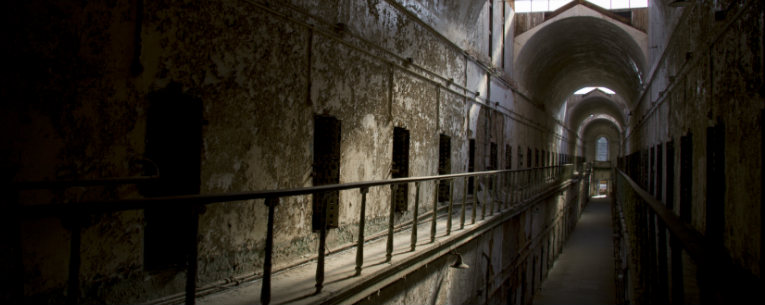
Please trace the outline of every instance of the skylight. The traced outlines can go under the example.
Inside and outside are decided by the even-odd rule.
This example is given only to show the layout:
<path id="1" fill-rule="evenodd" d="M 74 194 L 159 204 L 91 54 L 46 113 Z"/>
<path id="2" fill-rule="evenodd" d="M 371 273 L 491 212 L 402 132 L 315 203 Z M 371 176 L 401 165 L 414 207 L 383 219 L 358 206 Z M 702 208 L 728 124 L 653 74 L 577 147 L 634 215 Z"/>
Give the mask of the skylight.
<path id="1" fill-rule="evenodd" d="M 572 1 L 570 0 L 515 0 L 515 12 L 519 13 L 538 12 L 543 12 L 554 11 Z M 648 6 L 648 0 L 587 0 L 587 1 L 609 10 L 639 8 L 644 8 Z"/>
<path id="2" fill-rule="evenodd" d="M 595 90 L 599 90 L 603 92 L 604 93 L 611 95 L 615 94 L 615 92 L 605 87 L 585 87 L 580 89 L 573 94 L 578 95 L 582 95 L 587 94 Z"/>

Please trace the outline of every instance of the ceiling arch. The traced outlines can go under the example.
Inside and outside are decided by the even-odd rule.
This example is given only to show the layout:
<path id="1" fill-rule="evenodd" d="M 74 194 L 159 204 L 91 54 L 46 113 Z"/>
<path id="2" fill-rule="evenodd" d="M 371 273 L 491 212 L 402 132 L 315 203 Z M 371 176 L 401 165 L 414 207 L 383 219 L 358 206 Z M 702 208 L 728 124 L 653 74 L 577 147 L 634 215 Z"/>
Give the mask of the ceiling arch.
<path id="1" fill-rule="evenodd" d="M 582 133 L 583 153 L 587 160 L 594 160 L 597 149 L 597 141 L 600 137 L 604 137 L 607 139 L 609 147 L 609 155 L 612 160 L 619 155 L 622 143 L 619 129 L 613 121 L 601 118 L 590 121 L 584 128 Z"/>
<path id="2" fill-rule="evenodd" d="M 625 99 L 631 108 L 632 102 L 638 99 L 642 86 L 643 72 L 645 65 L 645 34 L 628 26 L 622 24 L 581 5 L 577 5 L 578 11 L 573 9 L 569 15 L 562 14 L 544 23 L 537 29 L 526 32 L 516 38 L 520 50 L 515 58 L 516 77 L 535 102 L 543 104 L 551 113 L 557 111 L 569 96 L 580 88 L 590 86 L 601 86 L 610 88 Z"/>
<path id="3" fill-rule="evenodd" d="M 620 128 L 626 126 L 627 119 L 624 110 L 627 106 L 610 98 L 600 95 L 595 95 L 593 96 L 589 96 L 576 100 L 569 99 L 565 120 L 569 128 L 573 130 L 578 130 L 582 123 L 589 117 L 601 114 L 604 114 L 612 117 Z"/>

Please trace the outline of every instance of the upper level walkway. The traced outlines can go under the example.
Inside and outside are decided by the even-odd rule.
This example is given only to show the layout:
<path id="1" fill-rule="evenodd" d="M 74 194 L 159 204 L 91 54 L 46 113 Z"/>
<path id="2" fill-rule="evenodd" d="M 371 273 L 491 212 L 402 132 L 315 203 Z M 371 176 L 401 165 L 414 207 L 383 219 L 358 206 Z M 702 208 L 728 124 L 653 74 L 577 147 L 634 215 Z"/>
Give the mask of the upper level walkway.
<path id="1" fill-rule="evenodd" d="M 581 217 L 568 241 L 564 247 L 561 254 L 549 272 L 547 280 L 543 282 L 541 289 L 535 296 L 533 304 L 539 305 L 552 304 L 612 304 L 616 303 L 615 292 L 615 287 L 613 247 L 613 233 L 610 198 L 593 198 L 584 210 Z"/>

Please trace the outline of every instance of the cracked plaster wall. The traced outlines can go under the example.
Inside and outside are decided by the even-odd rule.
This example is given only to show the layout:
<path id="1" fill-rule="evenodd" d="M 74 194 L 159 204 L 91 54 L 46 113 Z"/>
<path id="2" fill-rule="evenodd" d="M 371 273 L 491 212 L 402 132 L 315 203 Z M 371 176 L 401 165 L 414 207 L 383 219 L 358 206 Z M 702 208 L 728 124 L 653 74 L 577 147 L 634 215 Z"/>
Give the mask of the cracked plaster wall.
<path id="1" fill-rule="evenodd" d="M 394 125 L 411 130 L 411 176 L 437 174 L 438 133 L 452 136 L 452 170 L 458 172 L 466 171 L 468 138 L 477 138 L 477 170 L 483 170 L 489 157 L 484 148 L 491 141 L 497 141 L 499 167 L 503 167 L 505 142 L 552 150 L 556 124 L 531 104 L 520 99 L 506 86 L 489 80 L 475 59 L 454 48 L 387 1 L 292 1 L 278 4 L 229 0 L 203 2 L 122 0 L 81 3 L 54 3 L 31 1 L 9 5 L 9 22 L 20 30 L 3 35 L 16 47 L 9 51 L 16 64 L 3 77 L 2 136 L 2 166 L 15 181 L 138 176 L 143 171 L 130 160 L 143 158 L 148 94 L 179 82 L 185 94 L 201 99 L 203 104 L 201 193 L 205 194 L 311 186 L 313 114 L 332 115 L 342 121 L 340 183 L 390 178 L 391 137 Z M 143 211 L 128 211 L 89 217 L 83 227 L 81 283 L 85 302 L 100 303 L 140 302 L 182 291 L 185 278 L 183 270 L 146 271 L 143 267 Z M 199 244 L 199 284 L 203 286 L 228 277 L 262 271 L 266 209 L 261 200 L 211 204 L 200 217 Z M 70 232 L 58 219 L 46 218 L 22 223 L 25 293 L 35 302 L 64 302 Z M 311 200 L 309 196 L 283 198 L 276 210 L 274 266 L 278 268 L 315 255 L 317 237 L 310 232 Z M 480 2 L 465 17 L 462 10 L 445 10 L 445 15 L 425 20 L 451 29 L 435 28 L 470 52 L 486 53 L 488 25 Z M 21 192 L 20 199 L 24 204 L 136 198 L 140 196 L 133 185 L 80 190 Z M 328 244 L 331 249 L 355 240 L 360 196 L 356 190 L 340 193 L 340 228 L 329 233 Z M 368 234 L 384 229 L 391 194 L 388 188 L 371 188 L 367 204 Z M 450 78 L 470 91 L 480 91 L 479 101 L 489 99 L 504 107 L 503 114 L 476 104 L 459 89 L 442 81 Z M 424 184 L 420 209 L 432 207 L 432 185 Z M 397 223 L 410 219 L 415 188 L 410 188 L 410 211 L 396 217 Z M 400 59 L 411 57 L 415 66 L 405 67 Z M 454 197 L 461 198 L 462 187 L 458 180 Z M 344 29 L 338 33 L 336 23 L 344 23 Z M 507 108 L 517 113 L 511 119 Z"/>

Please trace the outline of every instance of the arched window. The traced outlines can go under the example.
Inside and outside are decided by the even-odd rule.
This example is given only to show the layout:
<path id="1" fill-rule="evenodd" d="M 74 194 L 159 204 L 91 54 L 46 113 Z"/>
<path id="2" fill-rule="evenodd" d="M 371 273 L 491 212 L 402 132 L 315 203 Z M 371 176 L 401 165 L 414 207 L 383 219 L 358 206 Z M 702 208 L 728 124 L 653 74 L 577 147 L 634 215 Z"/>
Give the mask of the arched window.
<path id="1" fill-rule="evenodd" d="M 608 159 L 608 141 L 605 137 L 601 137 L 597 140 L 596 161 L 607 161 Z"/>

